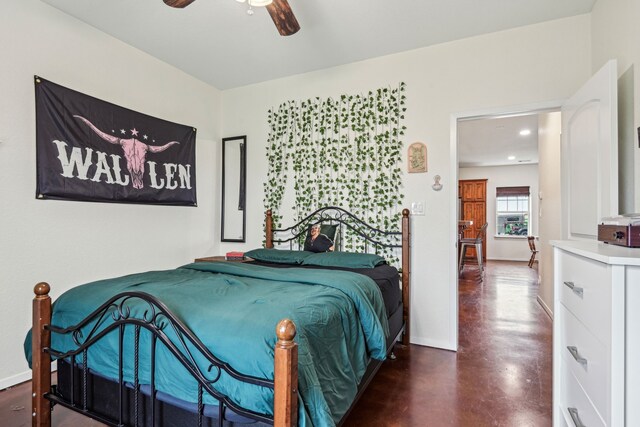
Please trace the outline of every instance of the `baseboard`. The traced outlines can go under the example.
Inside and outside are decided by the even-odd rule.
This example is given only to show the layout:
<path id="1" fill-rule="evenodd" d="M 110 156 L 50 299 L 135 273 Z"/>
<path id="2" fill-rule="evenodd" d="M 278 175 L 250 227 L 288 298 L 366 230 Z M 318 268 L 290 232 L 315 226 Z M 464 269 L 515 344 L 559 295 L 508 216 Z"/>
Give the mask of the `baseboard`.
<path id="1" fill-rule="evenodd" d="M 457 351 L 457 349 L 452 347 L 450 341 L 442 341 L 425 338 L 412 336 L 411 339 L 411 344 L 430 347 L 435 348 L 452 351 Z"/>
<path id="2" fill-rule="evenodd" d="M 537 300 L 538 302 L 546 313 L 550 318 L 552 321 L 554 317 L 553 314 L 553 313 L 549 307 L 547 305 L 541 298 L 540 296 L 537 296 Z"/>
<path id="3" fill-rule="evenodd" d="M 32 379 L 32 374 L 31 369 L 27 371 L 23 372 L 0 380 L 0 391 L 5 389 Z"/>
<path id="4" fill-rule="evenodd" d="M 16 385 L 23 383 L 32 379 L 32 372 L 33 371 L 29 370 L 6 378 L 0 379 L 0 391 Z M 52 361 L 51 371 L 54 372 L 57 370 L 57 361 Z"/>
<path id="5" fill-rule="evenodd" d="M 494 257 L 490 257 L 492 258 L 487 258 L 487 260 L 492 261 L 508 261 L 525 262 L 529 263 L 530 258 L 520 259 L 506 258 Z"/>

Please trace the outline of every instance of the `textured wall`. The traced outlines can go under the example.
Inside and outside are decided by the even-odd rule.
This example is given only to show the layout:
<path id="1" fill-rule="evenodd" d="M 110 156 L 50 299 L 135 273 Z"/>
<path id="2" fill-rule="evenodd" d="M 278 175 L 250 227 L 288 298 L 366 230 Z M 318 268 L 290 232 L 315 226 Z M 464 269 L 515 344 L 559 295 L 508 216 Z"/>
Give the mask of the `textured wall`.
<path id="1" fill-rule="evenodd" d="M 178 70 L 36 0 L 23 0 L 18 2 L 3 2 L 0 23 L 0 52 L 4 65 L 0 73 L 0 253 L 2 269 L 0 277 L 0 309 L 2 325 L 0 336 L 4 349 L 0 371 L 0 388 L 25 379 L 27 367 L 22 351 L 22 342 L 31 321 L 31 303 L 33 287 L 38 281 L 50 281 L 54 297 L 70 287 L 92 280 L 152 269 L 170 268 L 186 263 L 196 256 L 214 254 L 218 231 L 213 222 L 214 203 L 216 199 L 218 172 L 214 166 L 218 161 L 220 117 L 220 92 Z M 197 127 L 197 181 L 199 208 L 48 201 L 35 200 L 35 108 L 33 78 L 34 74 L 101 99 L 164 119 Z"/>

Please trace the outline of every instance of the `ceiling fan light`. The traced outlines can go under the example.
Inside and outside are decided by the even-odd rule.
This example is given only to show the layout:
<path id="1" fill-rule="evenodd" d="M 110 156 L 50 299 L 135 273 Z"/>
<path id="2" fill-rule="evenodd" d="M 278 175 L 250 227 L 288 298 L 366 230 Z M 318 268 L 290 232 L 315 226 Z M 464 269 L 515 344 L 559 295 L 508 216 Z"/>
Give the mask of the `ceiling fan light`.
<path id="1" fill-rule="evenodd" d="M 273 2 L 273 0 L 247 0 L 249 5 L 255 7 L 262 7 L 267 6 Z"/>
<path id="2" fill-rule="evenodd" d="M 240 3 L 243 3 L 247 0 L 235 0 Z"/>

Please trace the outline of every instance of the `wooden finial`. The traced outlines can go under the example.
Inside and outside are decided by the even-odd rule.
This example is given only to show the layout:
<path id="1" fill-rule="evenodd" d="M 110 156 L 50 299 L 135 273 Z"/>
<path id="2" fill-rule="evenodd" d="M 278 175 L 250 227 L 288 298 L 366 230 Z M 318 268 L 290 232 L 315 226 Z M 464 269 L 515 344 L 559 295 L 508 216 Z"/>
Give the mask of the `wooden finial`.
<path id="1" fill-rule="evenodd" d="M 266 212 L 265 223 L 265 248 L 273 248 L 273 225 L 272 210 L 268 209 Z"/>
<path id="2" fill-rule="evenodd" d="M 40 297 L 46 296 L 49 294 L 50 290 L 50 285 L 45 282 L 41 282 L 34 286 L 34 294 Z"/>
<path id="3" fill-rule="evenodd" d="M 296 334 L 296 327 L 293 321 L 289 319 L 282 319 L 278 324 L 276 328 L 276 335 L 279 341 L 289 342 L 293 341 Z"/>
<path id="4" fill-rule="evenodd" d="M 278 338 L 274 351 L 274 427 L 293 427 L 298 425 L 297 420 L 298 411 L 297 407 L 298 399 L 297 391 L 298 381 L 298 349 L 297 344 L 293 340 L 296 334 L 296 328 L 294 322 L 289 319 L 283 319 L 278 324 L 276 330 L 276 334 Z"/>
<path id="5" fill-rule="evenodd" d="M 409 209 L 405 208 L 406 209 L 403 209 L 402 213 L 403 217 L 408 217 L 410 213 Z"/>

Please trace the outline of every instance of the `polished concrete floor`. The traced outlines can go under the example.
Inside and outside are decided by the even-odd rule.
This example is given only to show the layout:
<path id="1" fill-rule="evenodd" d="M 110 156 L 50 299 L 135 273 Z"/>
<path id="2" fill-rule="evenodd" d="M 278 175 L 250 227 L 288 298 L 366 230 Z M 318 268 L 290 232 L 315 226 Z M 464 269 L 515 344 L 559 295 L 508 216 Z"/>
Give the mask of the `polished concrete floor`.
<path id="1" fill-rule="evenodd" d="M 526 427 L 551 426 L 552 354 L 552 322 L 537 302 L 537 270 L 527 268 L 527 263 L 497 262 L 489 261 L 481 282 L 477 266 L 465 267 L 459 285 L 459 348 L 457 353 L 416 346 L 396 351 L 398 359 L 385 364 L 349 418 L 346 426 L 495 426 Z"/>
<path id="2" fill-rule="evenodd" d="M 490 426 L 534 427 L 551 425 L 551 395 L 552 361 L 551 321 L 537 303 L 537 272 L 523 263 L 489 261 L 482 281 L 476 267 L 466 266 L 460 281 L 460 311 L 459 348 L 458 353 L 413 345 L 396 349 L 397 360 L 386 362 L 346 421 L 344 426 L 471 426 L 475 427 Z M 30 426 L 30 384 L 26 383 L 0 393 L 0 426 Z M 61 408 L 56 408 L 53 413 L 54 426 L 96 426 L 100 424 Z M 419 286 L 417 279 L 414 286 Z"/>

